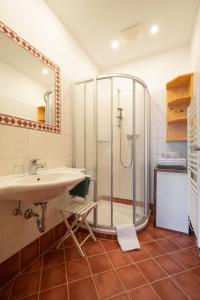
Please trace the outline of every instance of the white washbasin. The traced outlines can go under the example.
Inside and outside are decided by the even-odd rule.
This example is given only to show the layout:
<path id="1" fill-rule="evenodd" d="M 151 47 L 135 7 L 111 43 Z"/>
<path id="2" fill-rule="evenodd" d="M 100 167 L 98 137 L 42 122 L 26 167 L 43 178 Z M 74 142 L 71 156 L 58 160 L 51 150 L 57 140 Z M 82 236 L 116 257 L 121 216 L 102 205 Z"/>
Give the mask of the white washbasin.
<path id="1" fill-rule="evenodd" d="M 33 203 L 42 203 L 47 202 L 52 199 L 62 194 L 67 191 L 69 191 L 73 188 L 85 178 L 85 174 L 79 169 L 71 168 L 57 168 L 59 169 L 54 169 L 43 171 L 36 175 L 32 175 L 8 176 L 4 176 L 0 177 L 0 200 L 15 200 L 28 202 Z"/>

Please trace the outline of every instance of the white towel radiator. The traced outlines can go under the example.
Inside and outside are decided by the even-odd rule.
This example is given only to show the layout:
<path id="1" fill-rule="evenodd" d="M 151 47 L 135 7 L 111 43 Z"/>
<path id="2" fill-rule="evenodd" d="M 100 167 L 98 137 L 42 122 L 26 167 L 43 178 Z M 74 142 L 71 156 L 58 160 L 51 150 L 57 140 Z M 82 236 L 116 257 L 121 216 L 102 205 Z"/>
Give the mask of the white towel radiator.
<path id="1" fill-rule="evenodd" d="M 200 79 L 197 82 L 198 85 L 191 103 L 188 109 L 188 208 L 189 218 L 196 236 L 197 242 L 198 247 L 200 248 Z"/>

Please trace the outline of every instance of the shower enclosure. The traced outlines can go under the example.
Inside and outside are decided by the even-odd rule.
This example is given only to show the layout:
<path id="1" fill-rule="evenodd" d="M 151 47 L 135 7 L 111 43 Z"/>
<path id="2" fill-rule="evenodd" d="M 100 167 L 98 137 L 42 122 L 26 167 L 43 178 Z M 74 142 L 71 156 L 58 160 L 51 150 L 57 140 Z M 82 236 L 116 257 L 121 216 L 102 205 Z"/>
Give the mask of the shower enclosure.
<path id="1" fill-rule="evenodd" d="M 94 230 L 106 233 L 111 233 L 115 232 L 115 226 L 121 224 L 135 223 L 136 229 L 142 229 L 148 221 L 150 211 L 149 202 L 149 93 L 146 84 L 140 79 L 130 75 L 120 74 L 110 74 L 106 75 L 101 75 L 94 78 L 76 82 L 73 87 L 73 167 L 86 169 L 86 174 L 91 176 L 91 184 L 90 191 L 88 196 L 90 200 L 98 203 L 96 210 L 89 215 L 88 219 Z"/>

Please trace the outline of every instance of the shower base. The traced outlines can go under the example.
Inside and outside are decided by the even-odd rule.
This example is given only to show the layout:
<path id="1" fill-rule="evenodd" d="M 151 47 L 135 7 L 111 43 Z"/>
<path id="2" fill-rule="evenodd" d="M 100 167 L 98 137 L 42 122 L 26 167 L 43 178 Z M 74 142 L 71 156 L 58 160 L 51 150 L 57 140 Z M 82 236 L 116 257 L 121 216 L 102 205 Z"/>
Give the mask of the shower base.
<path id="1" fill-rule="evenodd" d="M 93 225 L 93 230 L 97 232 L 105 233 L 110 234 L 115 234 L 116 232 L 115 226 L 117 225 L 133 223 L 133 206 L 113 202 L 113 228 L 110 226 L 111 222 L 111 211 L 110 202 L 105 200 L 99 200 L 98 202 L 97 215 L 97 225 L 95 228 Z M 147 225 L 150 213 L 149 214 L 147 218 L 144 217 L 144 208 L 137 205 L 136 210 L 136 230 L 140 230 L 142 229 Z M 93 213 L 90 213 L 90 214 L 87 219 L 92 226 L 93 223 Z"/>

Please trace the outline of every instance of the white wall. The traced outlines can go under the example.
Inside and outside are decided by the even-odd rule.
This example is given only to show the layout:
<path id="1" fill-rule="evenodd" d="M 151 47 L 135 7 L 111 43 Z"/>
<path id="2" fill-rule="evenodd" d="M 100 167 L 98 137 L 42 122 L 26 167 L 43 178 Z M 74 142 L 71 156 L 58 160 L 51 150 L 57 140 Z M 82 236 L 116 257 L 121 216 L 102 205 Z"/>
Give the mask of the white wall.
<path id="1" fill-rule="evenodd" d="M 194 71 L 200 71 L 200 4 L 199 7 L 196 20 L 195 26 L 191 43 L 191 58 L 190 56 L 191 69 Z"/>
<path id="2" fill-rule="evenodd" d="M 23 165 L 25 170 L 28 171 L 29 160 L 34 157 L 39 158 L 46 162 L 49 168 L 64 166 L 71 166 L 72 158 L 72 135 L 71 88 L 71 82 L 77 79 L 94 76 L 97 72 L 95 65 L 90 60 L 70 34 L 43 0 L 1 0 L 0 5 L 0 20 L 2 21 L 20 35 L 31 44 L 62 68 L 61 69 L 62 111 L 61 135 L 1 125 L 0 128 L 0 175 L 7 175 L 14 172 L 13 165 Z M 39 236 L 34 220 L 25 220 L 22 216 L 14 217 L 11 212 L 17 204 L 11 200 L 9 203 L 0 200 L 0 261 L 2 261 L 32 241 Z M 57 201 L 52 201 L 48 211 L 48 229 L 57 224 L 60 220 L 54 209 Z M 23 204 L 23 210 L 28 206 Z"/>
<path id="3" fill-rule="evenodd" d="M 149 89 L 151 95 L 150 112 L 150 143 L 151 147 L 150 151 L 151 163 L 151 202 L 153 199 L 153 168 L 158 157 L 165 151 L 177 151 L 181 152 L 182 156 L 186 156 L 186 143 L 166 143 L 166 94 L 165 87 L 167 82 L 177 76 L 186 73 L 190 71 L 190 50 L 189 45 L 185 45 L 150 57 L 133 61 L 107 69 L 101 71 L 101 73 L 125 73 L 134 75 L 145 81 Z"/>

